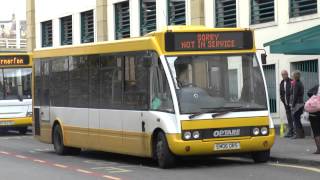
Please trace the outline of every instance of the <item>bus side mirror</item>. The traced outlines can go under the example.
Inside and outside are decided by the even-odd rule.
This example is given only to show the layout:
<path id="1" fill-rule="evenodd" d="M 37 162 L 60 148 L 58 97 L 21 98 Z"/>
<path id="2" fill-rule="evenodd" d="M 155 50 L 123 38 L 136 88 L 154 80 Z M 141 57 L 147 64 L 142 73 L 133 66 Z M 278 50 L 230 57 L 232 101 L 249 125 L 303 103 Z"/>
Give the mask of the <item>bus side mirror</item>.
<path id="1" fill-rule="evenodd" d="M 262 53 L 261 56 L 261 60 L 262 64 L 266 64 L 266 60 L 267 56 L 265 53 Z"/>

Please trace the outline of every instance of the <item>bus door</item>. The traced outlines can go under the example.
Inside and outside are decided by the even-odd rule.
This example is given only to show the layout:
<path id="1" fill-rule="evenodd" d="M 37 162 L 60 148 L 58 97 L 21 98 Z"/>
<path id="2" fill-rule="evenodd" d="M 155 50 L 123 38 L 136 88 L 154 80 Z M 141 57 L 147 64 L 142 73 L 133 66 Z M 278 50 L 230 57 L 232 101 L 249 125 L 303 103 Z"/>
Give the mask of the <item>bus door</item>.
<path id="1" fill-rule="evenodd" d="M 99 106 L 98 112 L 90 109 L 89 116 L 90 116 L 89 127 L 98 126 L 98 122 L 94 119 L 99 117 L 99 123 L 100 131 L 98 132 L 100 141 L 100 149 L 107 151 L 116 152 L 122 152 L 126 149 L 123 146 L 123 120 L 121 116 L 125 113 L 123 106 L 123 95 L 122 91 L 123 87 L 123 79 L 124 75 L 123 66 L 123 56 L 106 55 L 102 55 L 100 58 L 100 67 L 97 71 L 99 71 L 99 75 L 92 74 L 95 70 L 90 70 L 90 78 L 96 77 L 100 77 L 100 80 L 96 80 L 96 82 L 100 82 L 100 86 L 94 89 L 99 90 L 100 88 L 100 92 L 95 92 L 95 90 L 90 90 L 91 96 L 95 94 L 97 95 L 100 94 L 97 98 L 96 102 L 100 102 L 99 105 L 97 104 L 94 106 Z M 89 128 L 89 133 L 92 138 L 94 138 L 93 132 Z M 94 99 L 94 97 L 90 99 Z"/>
<path id="2" fill-rule="evenodd" d="M 99 56 L 95 55 L 91 55 L 93 56 L 88 56 L 89 58 L 88 64 L 89 70 L 88 68 L 89 77 L 88 82 L 89 80 L 89 97 L 88 124 L 88 128 L 89 126 L 88 133 L 89 138 L 88 143 L 89 147 L 91 147 L 97 149 L 101 149 L 102 147 L 101 148 L 100 138 L 96 138 L 100 136 L 99 131 L 96 130 L 100 128 L 100 113 L 101 109 L 99 109 L 100 105 L 100 61 Z"/>
<path id="3" fill-rule="evenodd" d="M 124 57 L 124 72 L 123 103 L 126 109 L 130 109 L 128 111 L 124 111 L 121 115 L 121 119 L 123 119 L 124 145 L 129 148 L 126 150 L 137 155 L 142 155 L 142 156 L 146 154 L 146 122 L 143 118 L 148 112 L 149 107 L 149 103 L 150 75 L 150 70 L 151 60 L 150 56 L 146 53 L 142 53 Z"/>
<path id="4" fill-rule="evenodd" d="M 50 73 L 49 66 L 49 62 L 42 62 L 41 65 L 41 86 L 40 110 L 40 122 L 45 122 L 49 123 L 50 121 L 50 99 L 49 95 L 50 91 L 50 83 L 49 85 L 50 80 L 49 71 Z"/>

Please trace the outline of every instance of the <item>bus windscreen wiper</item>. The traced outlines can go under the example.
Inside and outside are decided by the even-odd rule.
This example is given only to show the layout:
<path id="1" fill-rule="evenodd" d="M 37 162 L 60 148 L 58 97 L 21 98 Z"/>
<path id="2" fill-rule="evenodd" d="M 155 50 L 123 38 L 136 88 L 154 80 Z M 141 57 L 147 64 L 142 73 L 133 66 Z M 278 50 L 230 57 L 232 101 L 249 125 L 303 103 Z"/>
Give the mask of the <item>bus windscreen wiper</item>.
<path id="1" fill-rule="evenodd" d="M 203 109 L 210 109 L 210 110 L 202 112 L 195 113 L 189 116 L 190 119 L 192 119 L 203 114 L 210 113 L 215 113 L 213 114 L 212 114 L 212 118 L 216 118 L 215 117 L 227 114 L 231 112 L 235 112 L 240 111 L 240 112 L 245 110 L 246 111 L 251 111 L 264 110 L 268 110 L 265 108 L 260 108 L 256 107 L 254 108 L 250 107 L 238 106 L 236 107 L 228 107 L 212 108 L 213 109 L 207 108 L 200 108 Z"/>

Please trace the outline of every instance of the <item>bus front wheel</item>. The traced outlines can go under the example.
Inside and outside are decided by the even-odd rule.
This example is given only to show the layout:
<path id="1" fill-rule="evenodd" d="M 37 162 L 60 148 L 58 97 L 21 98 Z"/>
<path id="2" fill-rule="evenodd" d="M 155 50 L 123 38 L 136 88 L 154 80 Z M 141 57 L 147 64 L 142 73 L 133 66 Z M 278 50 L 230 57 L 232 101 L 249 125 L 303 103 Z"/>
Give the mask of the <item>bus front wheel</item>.
<path id="1" fill-rule="evenodd" d="M 157 136 L 156 151 L 156 156 L 158 163 L 159 167 L 164 169 L 173 167 L 175 164 L 175 157 L 171 152 L 168 145 L 165 134 L 163 132 L 159 132 Z"/>
<path id="2" fill-rule="evenodd" d="M 253 152 L 252 154 L 252 157 L 255 163 L 263 163 L 267 162 L 270 158 L 270 150 L 268 150 L 266 151 Z"/>
<path id="3" fill-rule="evenodd" d="M 68 147 L 64 146 L 62 131 L 60 125 L 56 125 L 54 126 L 53 135 L 53 144 L 55 152 L 60 155 L 72 154 L 76 154 L 80 153 L 81 149 L 79 148 Z"/>

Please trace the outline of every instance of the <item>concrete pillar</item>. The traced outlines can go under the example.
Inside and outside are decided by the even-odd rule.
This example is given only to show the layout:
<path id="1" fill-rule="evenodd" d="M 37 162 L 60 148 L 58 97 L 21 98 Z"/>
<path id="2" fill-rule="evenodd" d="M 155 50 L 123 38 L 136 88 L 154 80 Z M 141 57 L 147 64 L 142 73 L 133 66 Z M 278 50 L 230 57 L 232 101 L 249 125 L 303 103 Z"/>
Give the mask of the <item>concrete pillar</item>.
<path id="1" fill-rule="evenodd" d="M 34 50 L 36 46 L 35 38 L 35 0 L 27 0 L 26 7 L 26 13 L 27 21 L 26 19 L 27 29 L 27 51 L 30 52 Z"/>
<path id="2" fill-rule="evenodd" d="M 14 21 L 16 21 L 16 48 L 19 49 L 21 48 L 20 43 L 21 45 L 21 33 L 20 28 L 21 30 L 20 23 L 20 18 L 18 18 Z"/>
<path id="3" fill-rule="evenodd" d="M 97 41 L 107 41 L 108 39 L 107 19 L 107 0 L 96 0 L 96 27 Z"/>
<path id="4" fill-rule="evenodd" d="M 190 1 L 189 3 L 187 2 L 187 14 L 190 13 L 190 25 L 205 25 L 204 12 L 204 0 L 188 0 Z M 191 5 L 188 6 L 188 4 L 189 4 Z"/>

